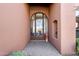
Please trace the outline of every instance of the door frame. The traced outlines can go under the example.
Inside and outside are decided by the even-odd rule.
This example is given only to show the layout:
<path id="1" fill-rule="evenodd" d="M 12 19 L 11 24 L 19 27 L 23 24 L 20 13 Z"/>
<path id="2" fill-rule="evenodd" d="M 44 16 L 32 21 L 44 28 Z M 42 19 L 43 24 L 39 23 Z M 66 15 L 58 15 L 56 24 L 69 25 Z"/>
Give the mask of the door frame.
<path id="1" fill-rule="evenodd" d="M 31 28 L 31 25 L 32 23 L 31 23 L 32 22 L 32 16 L 35 15 L 35 33 L 36 33 L 36 14 L 39 14 L 40 13 L 40 14 L 43 14 L 42 18 L 43 17 L 43 23 L 44 23 L 44 17 L 46 17 L 47 20 L 47 29 L 48 31 L 47 31 L 47 34 L 49 34 L 49 21 L 48 21 L 48 16 L 45 13 L 42 12 L 36 12 L 32 14 L 30 18 L 30 34 L 32 39 L 32 35 L 31 32 L 32 32 L 32 28 Z M 43 24 L 43 35 L 44 35 L 44 24 Z M 46 40 L 46 38 L 44 40 Z M 48 37 L 47 37 L 48 38 Z M 48 39 L 47 40 L 48 40 Z"/>

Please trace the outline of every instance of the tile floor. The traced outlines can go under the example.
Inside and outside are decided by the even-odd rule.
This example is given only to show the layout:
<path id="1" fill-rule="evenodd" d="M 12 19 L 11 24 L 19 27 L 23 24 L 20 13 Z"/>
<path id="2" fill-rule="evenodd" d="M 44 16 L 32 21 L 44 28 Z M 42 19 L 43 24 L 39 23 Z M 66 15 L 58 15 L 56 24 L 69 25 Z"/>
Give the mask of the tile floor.
<path id="1" fill-rule="evenodd" d="M 40 40 L 31 40 L 29 44 L 27 46 L 23 51 L 25 52 L 27 56 L 60 56 L 60 53 L 56 50 L 57 49 L 53 46 L 48 42 L 47 42 Z"/>

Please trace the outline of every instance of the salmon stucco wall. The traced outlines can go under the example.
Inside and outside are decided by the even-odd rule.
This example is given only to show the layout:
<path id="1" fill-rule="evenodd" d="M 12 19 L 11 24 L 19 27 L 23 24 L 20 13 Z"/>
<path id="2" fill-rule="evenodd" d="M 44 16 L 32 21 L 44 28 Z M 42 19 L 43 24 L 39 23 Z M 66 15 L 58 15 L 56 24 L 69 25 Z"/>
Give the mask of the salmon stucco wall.
<path id="1" fill-rule="evenodd" d="M 61 41 L 60 36 L 61 38 L 60 33 L 60 4 L 58 3 L 54 4 L 51 4 L 50 7 L 50 11 L 49 24 L 49 41 L 57 48 L 60 53 L 61 49 L 60 51 L 61 48 Z M 55 37 L 54 30 L 54 21 L 56 20 L 58 24 L 57 27 L 57 34 L 58 32 L 57 38 Z"/>
<path id="2" fill-rule="evenodd" d="M 75 31 L 76 33 L 75 26 L 76 20 L 75 13 L 74 4 L 66 3 L 67 4 L 63 3 L 61 5 L 61 21 L 60 19 L 61 23 L 61 54 L 64 55 L 71 55 L 75 54 L 75 48 L 76 46 L 75 47 L 76 41 L 76 35 Z"/>
<path id="3" fill-rule="evenodd" d="M 30 37 L 29 36 L 29 28 L 27 27 L 29 27 L 28 23 L 29 23 L 28 19 L 29 21 L 29 11 L 28 6 L 29 8 L 28 4 L 11 4 L 13 3 L 9 4 L 7 3 L 5 4 L 0 4 L 0 55 L 7 55 L 9 52 L 23 49 L 25 46 Z"/>

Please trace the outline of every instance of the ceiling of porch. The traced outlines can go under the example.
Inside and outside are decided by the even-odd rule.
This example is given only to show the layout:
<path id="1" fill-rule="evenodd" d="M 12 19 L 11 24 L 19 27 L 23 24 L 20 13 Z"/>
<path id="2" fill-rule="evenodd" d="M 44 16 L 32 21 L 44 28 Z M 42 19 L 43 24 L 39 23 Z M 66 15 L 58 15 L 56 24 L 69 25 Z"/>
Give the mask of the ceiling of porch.
<path id="1" fill-rule="evenodd" d="M 45 6 L 46 7 L 50 6 L 51 3 L 29 3 L 30 6 Z"/>

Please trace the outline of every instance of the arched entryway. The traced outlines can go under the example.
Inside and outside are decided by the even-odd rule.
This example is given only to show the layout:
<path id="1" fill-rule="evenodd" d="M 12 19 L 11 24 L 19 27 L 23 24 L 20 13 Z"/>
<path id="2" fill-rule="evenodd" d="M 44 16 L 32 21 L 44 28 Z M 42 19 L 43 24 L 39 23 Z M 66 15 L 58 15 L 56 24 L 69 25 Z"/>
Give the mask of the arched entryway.
<path id="1" fill-rule="evenodd" d="M 47 35 L 48 35 L 48 18 L 47 17 L 44 13 L 40 12 L 36 12 L 38 13 L 34 13 L 31 17 L 31 39 L 36 40 L 45 40 Z"/>

